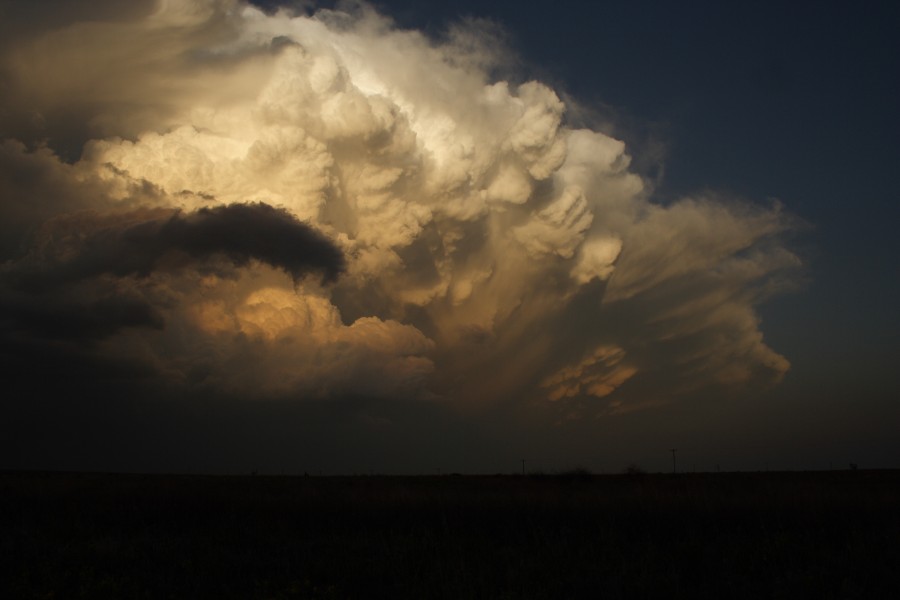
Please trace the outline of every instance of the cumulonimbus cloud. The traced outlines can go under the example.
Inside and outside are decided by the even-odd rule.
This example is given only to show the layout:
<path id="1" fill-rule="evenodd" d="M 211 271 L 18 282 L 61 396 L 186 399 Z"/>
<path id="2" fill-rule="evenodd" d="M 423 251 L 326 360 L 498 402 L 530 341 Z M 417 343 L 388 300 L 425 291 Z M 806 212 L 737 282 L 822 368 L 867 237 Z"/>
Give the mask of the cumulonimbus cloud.
<path id="1" fill-rule="evenodd" d="M 54 220 L 74 226 L 74 211 L 90 210 L 112 221 L 139 213 L 156 215 L 144 229 L 120 229 L 105 238 L 85 223 L 74 246 L 56 258 L 52 279 L 74 268 L 79 289 L 99 284 L 143 298 L 167 325 L 108 331 L 107 350 L 153 363 L 161 375 L 186 382 L 266 393 L 324 396 L 343 393 L 437 397 L 476 404 L 511 399 L 564 403 L 601 414 L 670 400 L 704 386 L 771 385 L 785 374 L 790 364 L 764 343 L 755 306 L 783 286 L 783 275 L 800 264 L 779 238 L 792 224 L 780 206 L 759 206 L 705 195 L 661 205 L 635 171 L 623 142 L 597 131 L 566 126 L 566 105 L 551 88 L 535 80 L 517 84 L 490 77 L 503 58 L 492 54 L 477 28 L 439 43 L 416 31 L 402 30 L 364 4 L 342 11 L 266 13 L 240 0 L 165 0 L 146 14 L 71 23 L 31 33 L 6 50 L 0 63 L 8 94 L 0 123 L 18 139 L 5 140 L 0 156 L 7 167 L 43 174 L 23 182 L 2 169 L 3 213 L 44 233 Z M 9 274 L 26 268 L 41 236 L 4 243 Z M 228 274 L 200 269 L 195 258 L 227 254 L 242 267 Z M 159 267 L 179 253 L 192 259 L 178 271 Z M 64 144 L 82 150 L 72 161 L 58 158 Z M 330 285 L 298 278 L 318 268 Z"/>

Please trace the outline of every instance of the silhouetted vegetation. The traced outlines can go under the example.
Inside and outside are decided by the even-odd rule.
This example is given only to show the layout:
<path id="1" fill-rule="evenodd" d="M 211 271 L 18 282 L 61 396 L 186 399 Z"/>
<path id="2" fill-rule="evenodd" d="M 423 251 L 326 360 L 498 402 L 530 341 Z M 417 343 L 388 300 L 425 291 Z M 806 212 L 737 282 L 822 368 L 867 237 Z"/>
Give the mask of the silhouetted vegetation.
<path id="1" fill-rule="evenodd" d="M 646 471 L 638 465 L 631 463 L 624 469 L 623 473 L 630 476 L 638 476 L 645 475 Z"/>
<path id="2" fill-rule="evenodd" d="M 26 473 L 0 473 L 0 597 L 11 598 L 644 598 L 900 598 L 895 568 L 900 562 L 900 471 L 855 471 L 851 472 L 593 475 L 583 469 L 549 476 L 297 477 L 228 477 Z"/>
<path id="3" fill-rule="evenodd" d="M 561 471 L 557 476 L 560 480 L 571 482 L 586 482 L 592 480 L 592 474 L 588 469 L 581 467 L 577 467 L 572 469 Z"/>

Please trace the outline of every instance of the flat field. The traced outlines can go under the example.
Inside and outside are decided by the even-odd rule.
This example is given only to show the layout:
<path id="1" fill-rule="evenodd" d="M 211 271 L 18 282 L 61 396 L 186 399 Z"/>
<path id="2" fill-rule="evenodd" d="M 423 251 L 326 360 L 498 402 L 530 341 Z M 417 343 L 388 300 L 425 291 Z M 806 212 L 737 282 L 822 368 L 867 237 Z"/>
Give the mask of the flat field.
<path id="1" fill-rule="evenodd" d="M 900 598 L 900 471 L 857 471 L 654 475 L 456 476 L 385 477 L 199 476 L 21 472 L 0 472 L 0 596 L 7 598 L 720 598 Z"/>

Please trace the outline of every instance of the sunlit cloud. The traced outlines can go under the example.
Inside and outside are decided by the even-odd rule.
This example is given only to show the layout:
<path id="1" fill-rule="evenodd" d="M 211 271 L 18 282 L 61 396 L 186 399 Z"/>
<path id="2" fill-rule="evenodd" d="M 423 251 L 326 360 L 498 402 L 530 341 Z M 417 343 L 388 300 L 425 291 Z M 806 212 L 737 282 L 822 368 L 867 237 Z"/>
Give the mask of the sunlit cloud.
<path id="1" fill-rule="evenodd" d="M 0 124 L 11 133 L 0 145 L 2 288 L 9 316 L 0 325 L 7 340 L 54 337 L 53 327 L 79 334 L 76 326 L 108 303 L 121 305 L 119 322 L 84 336 L 102 342 L 94 351 L 134 360 L 170 382 L 268 397 L 325 398 L 348 393 L 428 399 L 474 405 L 511 400 L 568 404 L 599 414 L 668 401 L 709 385 L 766 386 L 780 381 L 790 363 L 764 343 L 756 308 L 800 262 L 779 240 L 792 222 L 779 205 L 760 206 L 708 195 L 659 204 L 632 164 L 624 143 L 598 131 L 567 126 L 561 95 L 539 81 L 500 81 L 492 75 L 509 57 L 490 48 L 478 23 L 462 23 L 442 43 L 400 28 L 363 3 L 343 11 L 267 13 L 238 0 L 166 0 L 141 15 L 77 22 L 37 32 L 7 49 L 1 64 L 8 95 Z M 57 314 L 54 326 L 37 326 L 39 314 Z M 75 144 L 81 153 L 66 161 L 64 144 Z"/>

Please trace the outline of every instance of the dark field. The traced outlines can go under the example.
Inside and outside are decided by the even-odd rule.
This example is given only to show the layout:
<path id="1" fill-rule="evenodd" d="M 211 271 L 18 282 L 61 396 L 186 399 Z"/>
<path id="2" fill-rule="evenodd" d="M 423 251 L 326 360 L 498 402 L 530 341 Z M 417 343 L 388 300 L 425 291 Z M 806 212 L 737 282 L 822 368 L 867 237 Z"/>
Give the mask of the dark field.
<path id="1" fill-rule="evenodd" d="M 653 598 L 900 598 L 900 471 L 849 471 L 845 472 L 636 475 L 365 477 L 219 477 L 0 472 L 1 596 L 5 598 Z"/>

